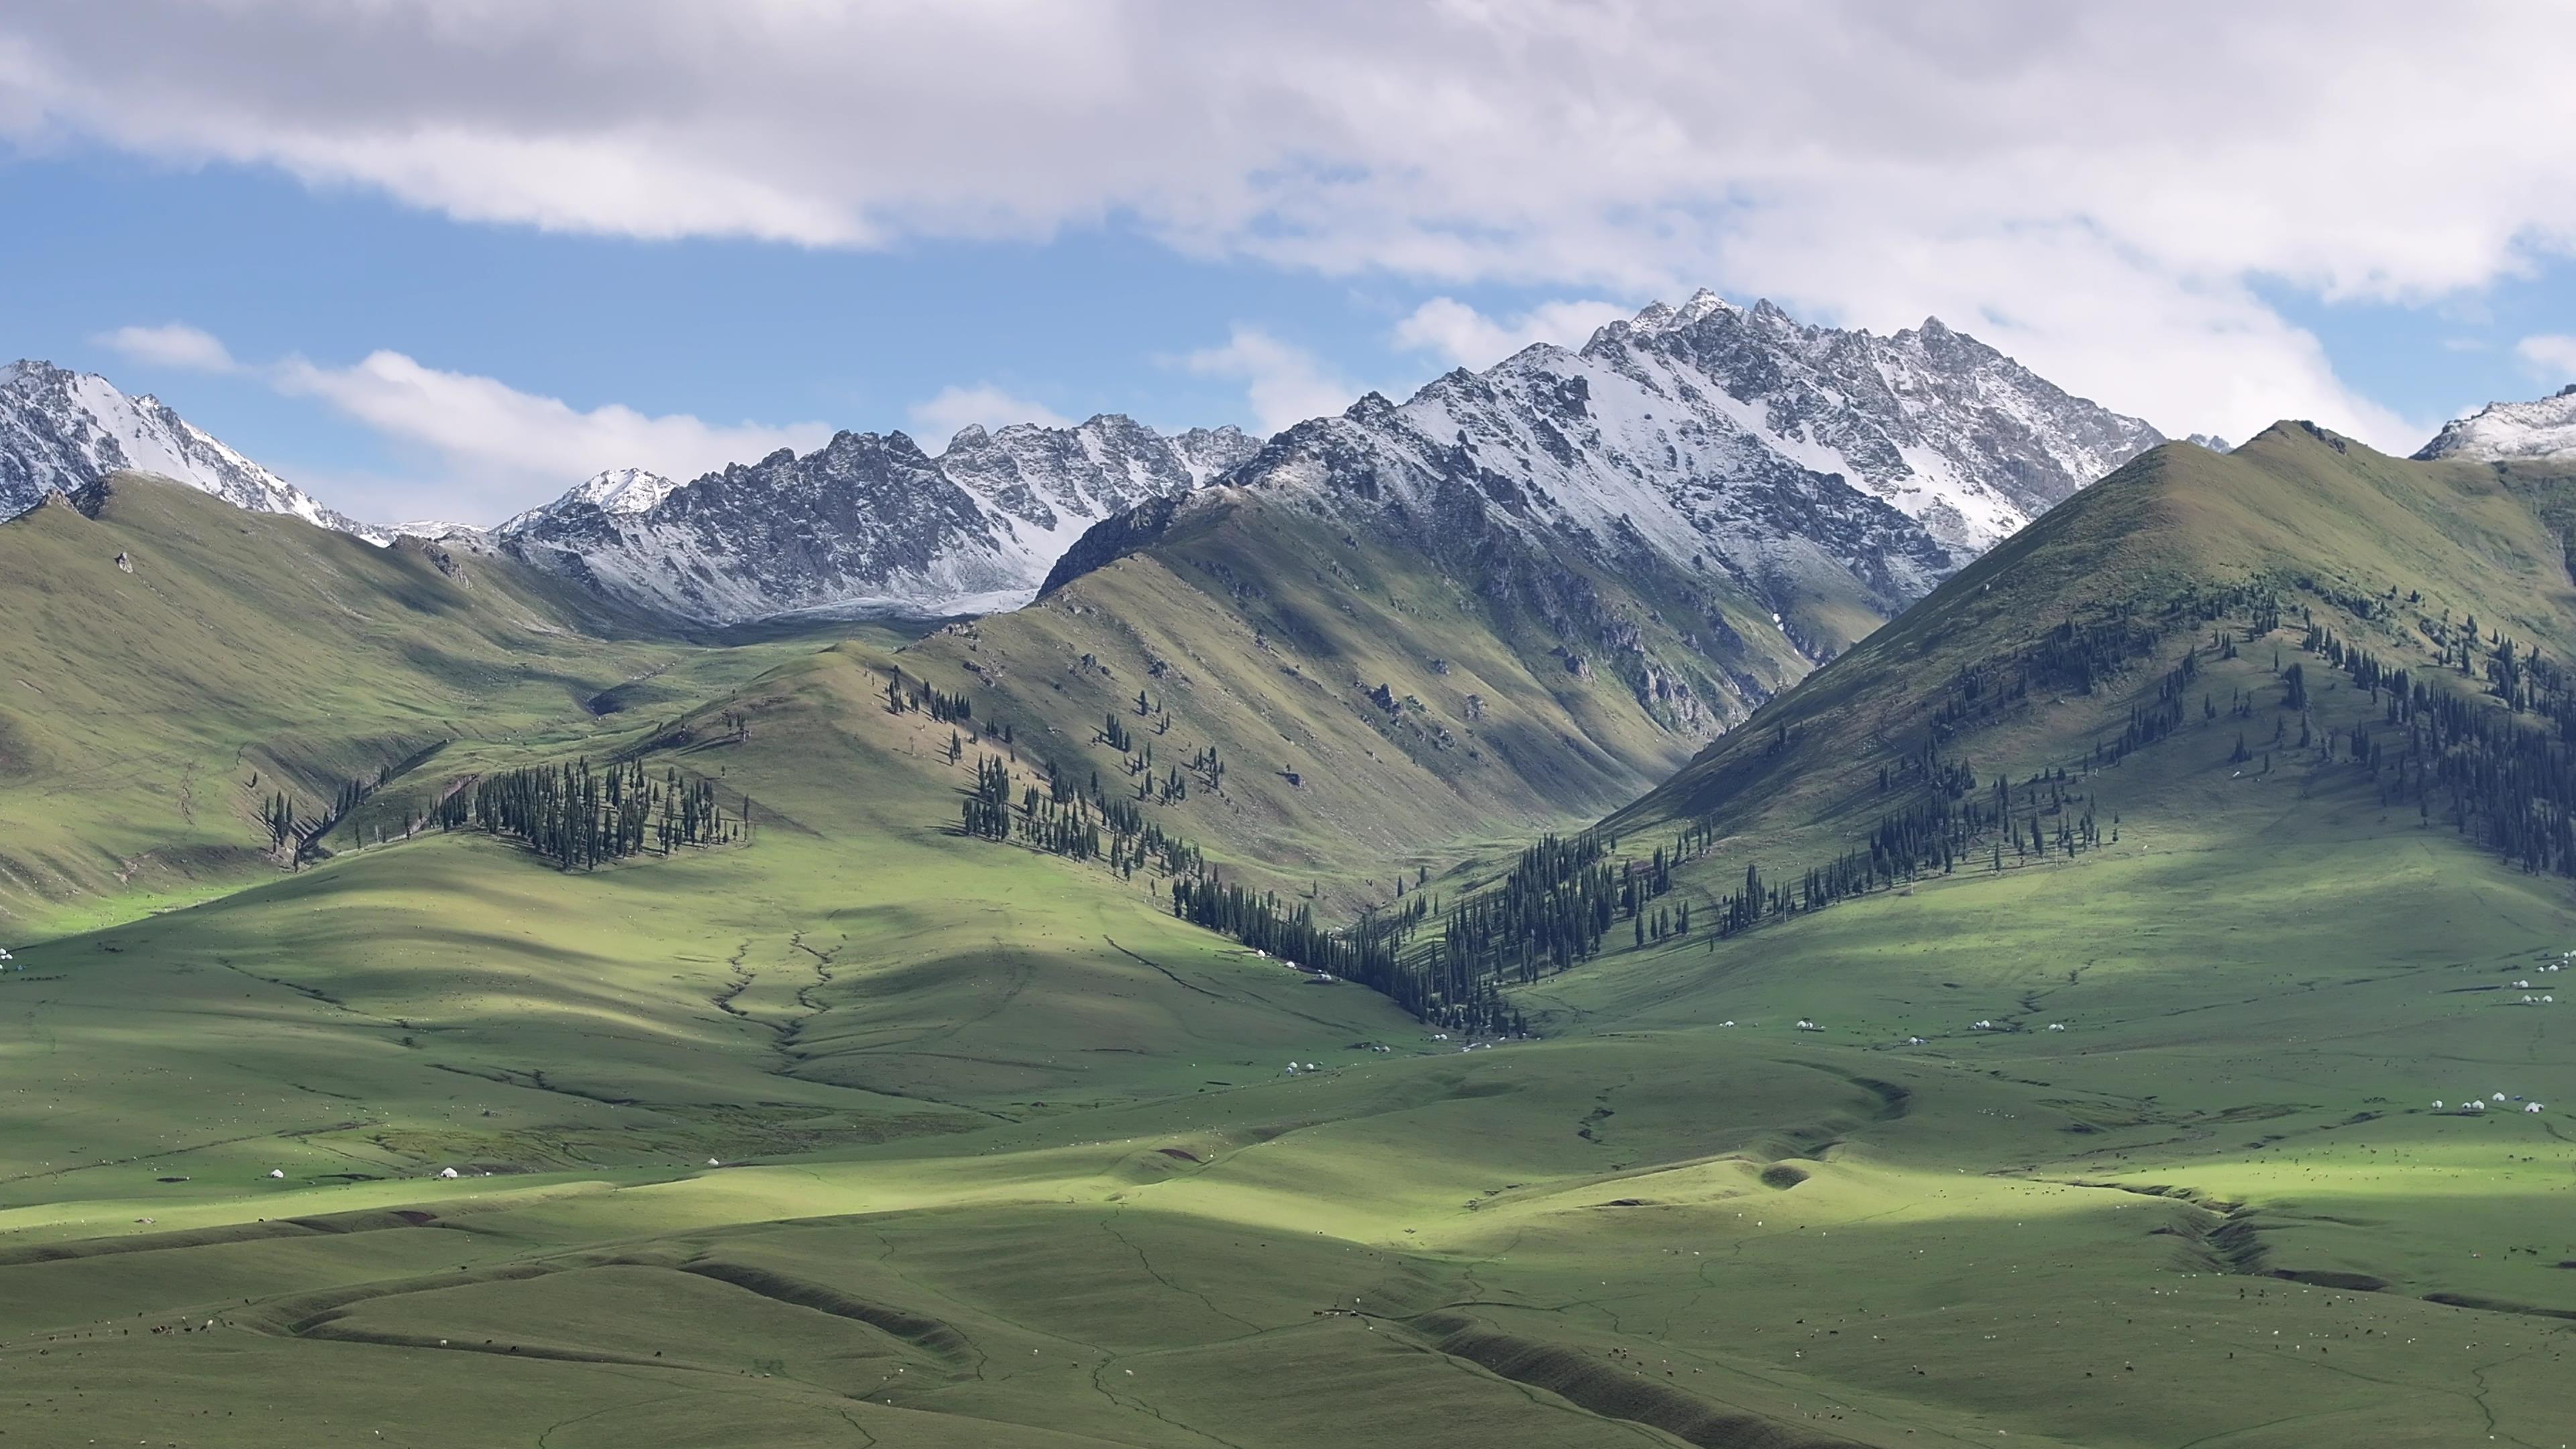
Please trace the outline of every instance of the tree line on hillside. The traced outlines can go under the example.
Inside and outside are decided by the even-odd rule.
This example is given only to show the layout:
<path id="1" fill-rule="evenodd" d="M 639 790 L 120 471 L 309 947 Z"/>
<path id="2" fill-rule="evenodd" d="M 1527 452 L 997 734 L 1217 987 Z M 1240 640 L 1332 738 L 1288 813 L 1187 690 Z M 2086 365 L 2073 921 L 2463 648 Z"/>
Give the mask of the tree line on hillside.
<path id="1" fill-rule="evenodd" d="M 1099 863 L 1125 880 L 1142 870 L 1156 876 L 1175 916 L 1307 969 L 1375 990 L 1427 1023 L 1466 1033 L 1502 1034 L 1526 1031 L 1526 1020 L 1490 987 L 1458 990 L 1438 974 L 1436 963 L 1405 949 L 1430 914 L 1430 900 L 1418 890 L 1407 900 L 1399 878 L 1392 908 L 1366 907 L 1357 920 L 1335 928 L 1316 921 L 1312 906 L 1225 880 L 1194 843 L 1150 817 L 1149 808 L 1186 801 L 1194 787 L 1221 793 L 1228 766 L 1214 743 L 1194 750 L 1180 767 L 1157 762 L 1154 741 L 1114 711 L 1105 713 L 1090 742 L 1117 751 L 1131 786 L 1104 787 L 1099 771 L 1076 772 L 1055 759 L 1022 760 L 1017 752 L 978 751 L 960 801 L 959 832 L 967 838 L 1018 846 L 1079 861 Z M 945 696 L 928 686 L 908 691 L 898 675 L 889 685 L 889 709 L 905 709 L 936 699 L 944 717 L 970 721 L 975 713 L 963 696 Z M 1153 737 L 1169 733 L 1170 712 L 1139 692 L 1134 716 L 1153 722 Z M 967 737 L 953 733 L 945 757 L 963 765 Z"/>
<path id="2" fill-rule="evenodd" d="M 2473 615 L 2460 631 L 2436 630 L 2437 669 L 2486 682 L 2483 696 L 2418 678 L 2312 623 L 2301 646 L 2342 671 L 2381 706 L 2376 729 L 2366 720 L 2315 747 L 2369 773 L 2384 807 L 2413 802 L 2425 824 L 2438 817 L 2456 832 L 2529 872 L 2576 877 L 2576 694 L 2564 667 L 2497 631 L 2481 637 Z"/>
<path id="3" fill-rule="evenodd" d="M 1767 876 L 1758 862 L 1747 862 L 1741 885 L 1706 904 L 1703 937 L 1711 942 L 1854 897 L 1977 866 L 1999 873 L 2007 864 L 2076 857 L 2104 843 L 2105 831 L 2084 778 L 2171 734 L 2181 723 L 2187 691 L 2199 672 L 2196 648 L 2161 679 L 2155 704 L 2133 708 L 2121 734 L 2098 744 L 2075 771 L 2055 766 L 2015 782 L 2000 774 L 1983 782 L 1967 758 L 1945 753 L 1945 741 L 1997 722 L 2040 690 L 2089 695 L 2133 674 L 2177 624 L 2195 629 L 2226 612 L 2243 610 L 2248 641 L 2278 627 L 2279 606 L 2272 590 L 2252 584 L 2179 592 L 2154 609 L 2133 602 L 2109 605 L 2096 617 L 2060 621 L 2014 652 L 1961 667 L 1928 705 L 1923 743 L 1877 775 L 1877 793 L 1899 798 L 1851 848 L 1785 876 Z M 1673 865 L 1706 857 L 1719 835 L 1721 811 L 1712 809 L 1686 822 L 1671 849 L 1625 866 L 1652 899 Z M 1563 931 L 1529 930 L 1501 947 L 1471 919 L 1468 938 L 1489 970 L 1498 953 L 1510 957 L 1514 974 L 1571 965 L 1555 948 Z M 1678 909 L 1648 916 L 1620 897 L 1636 944 L 1691 931 L 1692 913 Z M 1786 723 L 1775 726 L 1765 754 L 1779 756 L 1797 743 L 1799 733 Z"/>

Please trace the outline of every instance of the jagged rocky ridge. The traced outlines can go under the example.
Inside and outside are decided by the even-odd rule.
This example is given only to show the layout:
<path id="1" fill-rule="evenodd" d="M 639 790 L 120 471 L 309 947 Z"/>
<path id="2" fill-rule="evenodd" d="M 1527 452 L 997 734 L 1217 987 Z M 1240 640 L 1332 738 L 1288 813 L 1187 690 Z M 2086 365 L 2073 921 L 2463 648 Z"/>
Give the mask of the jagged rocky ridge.
<path id="1" fill-rule="evenodd" d="M 904 433 L 843 432 L 809 455 L 785 450 L 681 484 L 633 469 L 603 475 L 493 531 L 492 544 L 529 562 L 580 578 L 606 593 L 702 622 L 731 623 L 798 612 L 935 614 L 981 612 L 1025 602 L 1061 553 L 1091 525 L 1145 500 L 1188 492 L 1248 458 L 1258 445 L 1236 428 L 1194 429 L 1170 437 L 1120 415 L 1103 415 L 1066 429 L 1021 423 L 992 432 L 970 425 L 933 458 Z"/>
<path id="2" fill-rule="evenodd" d="M 2414 457 L 2419 460 L 2463 458 L 2489 462 L 2576 456 L 2576 383 L 2553 395 L 2533 402 L 2494 402 L 2474 413 L 2446 424 Z"/>
<path id="3" fill-rule="evenodd" d="M 1483 373 L 1452 371 L 1399 404 L 1372 393 L 1339 417 L 1313 420 L 1283 432 L 1225 482 L 1344 515 L 1352 525 L 1412 532 L 1435 551 L 1496 529 L 1543 547 L 1567 546 L 1609 564 L 1646 555 L 1694 571 L 1717 570 L 1785 612 L 1796 600 L 1856 590 L 1875 614 L 1891 615 L 1983 549 L 2162 438 L 2151 426 L 2067 394 L 1993 349 L 1934 320 L 1888 337 L 1800 325 L 1768 302 L 1742 309 L 1704 291 L 1678 309 L 1658 305 L 1600 330 L 1578 351 L 1536 344 Z M 1112 524 L 1061 563 L 1048 587 L 1148 539 L 1169 516 Z"/>
<path id="4" fill-rule="evenodd" d="M 388 535 L 332 510 L 198 428 L 153 396 L 129 397 L 100 375 L 76 372 L 41 361 L 23 360 L 0 367 L 0 519 L 23 513 L 54 493 L 72 494 L 123 468 L 164 475 L 245 509 L 286 514 L 383 543 Z"/>

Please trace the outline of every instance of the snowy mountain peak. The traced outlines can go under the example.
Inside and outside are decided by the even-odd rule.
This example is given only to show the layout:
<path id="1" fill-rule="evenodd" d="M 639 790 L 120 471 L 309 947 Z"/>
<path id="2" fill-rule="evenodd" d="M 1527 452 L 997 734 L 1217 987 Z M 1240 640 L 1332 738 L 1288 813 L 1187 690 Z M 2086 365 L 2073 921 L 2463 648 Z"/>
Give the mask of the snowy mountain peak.
<path id="1" fill-rule="evenodd" d="M 1802 324 L 1766 298 L 1744 309 L 1702 291 L 1678 309 L 1657 305 L 1599 330 L 1578 355 L 1529 352 L 1486 375 L 1533 369 L 1559 375 L 1558 387 L 1584 386 L 1603 429 L 1617 426 L 1616 448 L 1628 459 L 1664 457 L 1687 472 L 1722 439 L 1741 437 L 1777 459 L 1842 479 L 1915 519 L 1946 547 L 1980 552 L 2127 458 L 2162 440 L 2154 428 L 2066 393 L 1995 349 L 1934 319 L 1889 337 Z"/>
<path id="2" fill-rule="evenodd" d="M 1675 325 L 1689 326 L 1713 312 L 1737 310 L 1711 289 L 1700 288 L 1673 314 Z"/>
<path id="3" fill-rule="evenodd" d="M 1639 335 L 1655 335 L 1687 327 L 1716 312 L 1739 313 L 1743 311 L 1709 288 L 1699 288 L 1678 308 L 1659 301 L 1650 303 L 1625 322 L 1615 322 L 1595 333 L 1596 338 L 1615 328 Z"/>
<path id="4" fill-rule="evenodd" d="M 2496 402 L 2446 425 L 2415 455 L 2416 459 L 2464 458 L 2482 461 L 2576 457 L 2576 383 L 2548 397 L 2528 402 Z"/>
<path id="5" fill-rule="evenodd" d="M 129 397 L 103 377 L 24 359 L 0 367 L 0 517 L 13 516 L 37 505 L 51 492 L 73 492 L 121 468 L 160 474 L 248 510 L 285 514 L 382 543 L 389 535 L 333 511 L 192 424 L 154 396 Z"/>
<path id="6" fill-rule="evenodd" d="M 629 467 L 603 471 L 567 493 L 564 498 L 592 504 L 611 514 L 634 514 L 648 511 L 681 485 L 677 481 L 643 469 Z"/>

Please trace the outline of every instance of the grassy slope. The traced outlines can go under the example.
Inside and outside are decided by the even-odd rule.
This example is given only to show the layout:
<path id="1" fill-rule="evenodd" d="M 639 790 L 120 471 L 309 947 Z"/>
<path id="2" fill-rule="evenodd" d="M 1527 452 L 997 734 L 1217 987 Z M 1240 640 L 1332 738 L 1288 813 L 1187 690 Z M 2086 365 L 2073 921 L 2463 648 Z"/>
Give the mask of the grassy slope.
<path id="1" fill-rule="evenodd" d="M 56 503 L 0 526 L 8 624 L 0 633 L 0 921 L 13 936 L 61 922 L 131 912 L 136 895 L 186 900 L 262 878 L 260 803 L 281 787 L 316 815 L 344 780 L 380 770 L 440 741 L 486 740 L 521 746 L 576 744 L 595 728 L 589 703 L 608 690 L 636 709 L 699 697 L 815 646 L 791 641 L 744 649 L 705 649 L 652 631 L 540 576 L 482 559 L 446 573 L 437 551 L 412 542 L 385 550 L 287 518 L 243 512 L 167 481 L 122 474 L 106 486 L 95 518 Z"/>
<path id="2" fill-rule="evenodd" d="M 1159 818 L 1234 863 L 1295 887 L 1321 876 L 1333 905 L 1348 908 L 1404 866 L 1446 867 L 1465 842 L 1523 836 L 1593 818 L 1670 774 L 1711 731 L 1741 714 L 1748 685 L 1760 698 L 1793 682 L 1808 668 L 1767 617 L 1724 580 L 1703 580 L 1694 591 L 1650 569 L 1619 578 L 1566 567 L 1599 591 L 1605 610 L 1637 626 L 1640 651 L 1614 649 L 1577 621 L 1552 624 L 1525 601 L 1496 601 L 1399 541 L 1357 538 L 1274 501 L 1207 495 L 1155 546 L 1082 576 L 1030 609 L 949 628 L 904 651 L 903 667 L 1016 722 L 1022 744 L 1109 774 L 1116 753 L 1088 744 L 1106 711 L 1132 712 L 1139 689 L 1173 716 L 1172 733 L 1154 740 L 1158 768 L 1213 744 L 1230 765 L 1222 797 L 1200 791 Z M 1690 659 L 1690 702 L 1640 689 L 1649 661 Z M 1368 698 L 1382 684 L 1397 706 L 1390 712 Z M 1694 628 L 1707 652 L 1681 641 Z"/>
<path id="3" fill-rule="evenodd" d="M 2123 814 L 2120 842 L 2070 864 L 1924 882 L 1727 941 L 1623 951 L 1531 991 L 1554 1035 L 1463 1054 L 1346 987 L 1311 986 L 1153 912 L 1140 882 L 943 833 L 966 769 L 944 763 L 947 728 L 873 707 L 881 650 L 853 644 L 797 661 L 730 695 L 753 734 L 674 755 L 779 812 L 756 845 L 574 877 L 462 836 L 367 850 L 202 907 L 37 944 L 0 984 L 12 1094 L 0 1100 L 0 1352 L 19 1391 L 10 1438 L 248 1444 L 334 1434 L 381 1443 L 914 1443 L 1996 1443 L 2056 1445 L 2559 1444 L 2576 1408 L 2564 1361 L 2576 1289 L 2564 1118 L 2431 1114 L 2473 1087 L 2575 1102 L 2576 1066 L 2553 1015 L 2497 988 L 2576 932 L 2564 883 L 2508 873 L 2328 767 L 2288 760 L 2250 781 L 2195 727 L 2086 783 Z M 1833 734 L 1901 723 L 1919 698 L 1905 650 L 1949 671 L 2056 616 L 2064 589 L 2121 568 L 2233 576 L 2301 556 L 2498 620 L 2558 648 L 2566 583 L 2547 533 L 2472 470 L 2427 472 L 2275 438 L 2222 465 L 2167 457 L 2044 524 L 2022 565 L 1974 576 L 1884 654 L 1867 645 L 1776 706 L 1804 728 L 1794 771 L 1738 783 L 1724 744 L 1628 826 L 1650 842 L 1670 816 L 1718 807 L 1739 838 L 1683 881 L 1713 891 L 1753 852 L 1786 861 L 1881 808 L 1832 771 L 1876 772 Z M 2032 769 L 2082 747 L 2159 665 L 2096 698 L 2036 703 L 1964 745 L 1986 771 Z M 2264 649 L 2209 671 L 2215 688 L 2276 691 Z M 2475 559 L 2441 542 L 2445 515 L 2474 523 Z M 2349 691 L 2320 691 L 2321 723 L 2359 710 Z M 2326 516 L 2385 486 L 2350 533 Z"/>

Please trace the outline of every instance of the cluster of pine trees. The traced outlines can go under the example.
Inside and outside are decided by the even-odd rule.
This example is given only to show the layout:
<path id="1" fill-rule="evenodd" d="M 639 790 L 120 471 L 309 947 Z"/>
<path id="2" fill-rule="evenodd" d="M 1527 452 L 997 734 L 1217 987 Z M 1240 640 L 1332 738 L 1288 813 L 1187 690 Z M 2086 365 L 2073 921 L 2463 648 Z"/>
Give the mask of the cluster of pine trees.
<path id="1" fill-rule="evenodd" d="M 2345 761 L 2370 773 L 2384 807 L 2412 801 L 2427 824 L 2439 813 L 2457 832 L 2528 871 L 2576 877 L 2576 697 L 2564 668 L 2500 632 L 2481 633 L 2472 615 L 2455 630 L 2447 620 L 2427 624 L 2441 668 L 2475 680 L 2482 672 L 2491 701 L 2385 665 L 2375 654 L 2311 622 L 2301 647 L 2343 671 L 2382 708 L 2376 731 L 2366 719 L 2321 743 L 2328 760 L 2340 748 Z"/>
<path id="2" fill-rule="evenodd" d="M 1616 845 L 1600 833 L 1588 831 L 1569 838 L 1548 835 L 1524 851 L 1497 888 L 1454 905 L 1446 917 L 1428 989 L 1445 1001 L 1466 998 L 1488 990 L 1496 982 L 1529 983 L 1593 957 L 1616 918 L 1623 894 L 1634 889 L 1609 857 Z"/>
<path id="3" fill-rule="evenodd" d="M 1430 898 L 1419 891 L 1408 901 L 1383 911 L 1371 907 L 1350 929 L 1334 930 L 1318 926 L 1307 903 L 1284 905 L 1274 893 L 1256 893 L 1210 874 L 1175 878 L 1170 885 L 1175 916 L 1218 932 L 1292 963 L 1376 990 L 1424 1023 L 1469 1035 L 1526 1035 L 1528 1023 L 1489 980 L 1460 984 L 1443 977 L 1437 955 L 1403 950 L 1431 913 Z"/>
<path id="4" fill-rule="evenodd" d="M 962 832 L 971 837 L 1023 846 L 1078 860 L 1102 860 L 1123 878 L 1131 878 L 1140 865 L 1167 874 L 1194 873 L 1203 867 L 1199 850 L 1186 839 L 1146 819 L 1137 801 L 1103 796 L 1095 775 L 1088 795 L 1069 789 L 1066 776 L 1050 763 L 1048 789 L 1043 796 L 1034 784 L 1025 787 L 1017 804 L 1010 799 L 1011 773 L 1001 759 L 983 755 L 976 764 L 975 783 L 962 802 Z"/>
<path id="5" fill-rule="evenodd" d="M 2366 651 L 2346 648 L 2343 659 L 2355 682 L 2386 698 L 2378 732 L 2365 721 L 2324 747 L 2331 752 L 2339 742 L 2349 763 L 2370 772 L 2384 806 L 2411 801 L 2428 824 L 2438 814 L 2461 834 L 2528 871 L 2576 877 L 2576 702 L 2555 690 L 2526 699 L 2546 721 L 2537 726 L 2512 710 L 2410 677 L 2405 670 L 2382 670 Z M 2522 674 L 2501 672 L 2500 686 L 2521 692 L 2530 684 Z"/>
<path id="6" fill-rule="evenodd" d="M 552 767 L 531 767 L 485 776 L 439 800 L 423 822 L 451 830 L 465 825 L 514 840 L 564 870 L 583 869 L 648 851 L 666 856 L 683 847 L 725 844 L 743 839 L 754 809 L 748 796 L 729 817 L 710 781 L 686 779 L 674 768 L 655 780 L 641 762 L 616 763 L 599 770 L 583 759 Z"/>
<path id="7" fill-rule="evenodd" d="M 885 696 L 887 713 L 899 715 L 909 712 L 927 712 L 934 722 L 958 725 L 973 725 L 974 713 L 970 699 L 963 692 L 949 695 L 924 679 L 916 689 L 903 676 L 899 669 L 889 669 Z M 987 719 L 981 726 L 983 735 L 1008 745 L 1013 741 L 1012 727 L 1007 723 Z"/>
<path id="8" fill-rule="evenodd" d="M 298 819 L 292 802 L 286 792 L 278 791 L 263 802 L 263 820 L 269 836 L 271 850 L 282 850 L 289 838 L 299 838 Z"/>
<path id="9" fill-rule="evenodd" d="M 1742 888 L 1719 897 L 1713 915 L 1712 940 L 1750 930 L 1769 921 L 1818 910 L 1854 896 L 1898 887 L 1925 876 L 1948 874 L 1984 852 L 1991 870 L 2002 871 L 2007 841 L 2016 863 L 2059 855 L 2073 856 L 2101 844 L 2102 836 L 2088 793 L 2071 788 L 2076 783 L 2062 767 L 2032 776 L 2017 787 L 1999 775 L 1985 791 L 1972 793 L 1973 779 L 1965 764 L 1944 762 L 1931 771 L 1925 797 L 1881 818 L 1865 844 L 1802 872 L 1796 879 L 1766 879 L 1756 864 L 1748 864 Z"/>
<path id="10" fill-rule="evenodd" d="M 321 840 L 390 780 L 437 754 L 445 746 L 443 741 L 417 752 L 404 761 L 381 768 L 366 778 L 346 780 L 336 787 L 329 811 L 317 817 L 301 816 L 292 797 L 281 789 L 263 801 L 263 819 L 272 851 L 287 852 L 291 846 L 291 858 L 296 865 L 319 852 Z"/>

